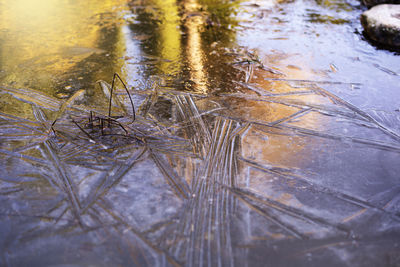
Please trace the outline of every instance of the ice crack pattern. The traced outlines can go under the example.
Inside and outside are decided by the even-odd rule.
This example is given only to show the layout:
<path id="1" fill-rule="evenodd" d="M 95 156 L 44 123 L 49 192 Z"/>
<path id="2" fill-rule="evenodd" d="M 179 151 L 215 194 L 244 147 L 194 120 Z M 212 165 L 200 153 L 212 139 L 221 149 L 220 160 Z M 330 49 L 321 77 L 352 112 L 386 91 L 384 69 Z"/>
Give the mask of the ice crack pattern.
<path id="1" fill-rule="evenodd" d="M 1 247 L 3 263 L 49 265 L 62 261 L 69 264 L 123 265 L 172 266 L 264 266 L 270 264 L 282 266 L 296 262 L 296 266 L 316 266 L 328 259 L 333 266 L 342 262 L 362 263 L 369 251 L 393 258 L 396 253 L 400 221 L 399 200 L 399 117 L 394 114 L 367 113 L 323 88 L 324 84 L 312 81 L 271 79 L 270 83 L 280 83 L 286 87 L 285 92 L 273 93 L 245 81 L 241 92 L 218 95 L 199 95 L 155 88 L 145 91 L 129 90 L 138 107 L 135 122 L 131 120 L 129 103 L 133 100 L 122 92 L 117 96 L 113 112 L 117 122 L 107 128 L 107 115 L 101 125 L 87 119 L 94 114 L 107 114 L 106 110 L 90 108 L 79 103 L 80 91 L 65 102 L 33 90 L 1 87 L 1 97 L 10 105 L 18 105 L 21 109 L 0 113 L 0 155 L 2 166 L 0 174 L 1 222 L 2 236 Z M 166 117 L 159 114 L 156 107 L 161 101 L 171 113 Z M 53 251 L 45 258 L 37 256 L 45 252 Z M 102 80 L 101 87 L 108 88 L 108 84 Z"/>

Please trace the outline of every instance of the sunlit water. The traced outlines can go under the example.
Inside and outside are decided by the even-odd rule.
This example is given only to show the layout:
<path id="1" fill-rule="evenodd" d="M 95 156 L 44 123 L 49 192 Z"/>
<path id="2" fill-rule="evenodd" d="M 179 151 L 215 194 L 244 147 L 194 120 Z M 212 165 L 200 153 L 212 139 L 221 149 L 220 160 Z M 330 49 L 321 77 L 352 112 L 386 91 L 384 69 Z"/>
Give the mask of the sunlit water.
<path id="1" fill-rule="evenodd" d="M 400 262 L 400 177 L 400 60 L 398 52 L 375 47 L 363 37 L 358 17 L 365 8 L 357 1 L 247 1 L 235 2 L 211 0 L 161 1 L 35 1 L 0 1 L 0 265 L 11 266 L 363 266 L 398 266 Z M 118 73 L 126 83 L 136 110 L 135 122 L 128 95 L 120 81 L 112 102 L 112 120 L 108 118 L 109 89 L 114 73 Z"/>

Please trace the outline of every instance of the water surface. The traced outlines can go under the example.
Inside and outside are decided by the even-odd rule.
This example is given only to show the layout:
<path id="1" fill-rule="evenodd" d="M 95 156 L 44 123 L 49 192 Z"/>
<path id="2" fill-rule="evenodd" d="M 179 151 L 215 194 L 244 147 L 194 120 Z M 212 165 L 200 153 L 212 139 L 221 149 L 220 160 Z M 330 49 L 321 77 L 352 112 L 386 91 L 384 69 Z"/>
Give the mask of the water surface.
<path id="1" fill-rule="evenodd" d="M 399 265 L 400 137 L 399 56 L 397 52 L 376 47 L 363 37 L 359 16 L 365 8 L 357 1 L 226 1 L 220 0 L 152 1 L 30 1 L 19 0 L 11 2 L 0 1 L 0 234 L 0 265 L 11 266 L 297 266 L 395 266 Z M 118 73 L 127 87 L 116 79 L 112 102 L 109 98 L 114 73 Z"/>

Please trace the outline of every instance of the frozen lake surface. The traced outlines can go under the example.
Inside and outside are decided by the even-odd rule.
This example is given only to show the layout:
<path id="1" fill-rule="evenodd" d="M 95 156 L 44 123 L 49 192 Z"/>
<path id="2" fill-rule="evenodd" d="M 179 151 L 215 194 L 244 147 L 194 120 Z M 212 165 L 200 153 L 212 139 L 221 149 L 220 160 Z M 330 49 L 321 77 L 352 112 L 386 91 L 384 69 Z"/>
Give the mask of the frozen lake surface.
<path id="1" fill-rule="evenodd" d="M 227 1 L 211 0 L 161 1 L 22 1 L 0 1 L 0 254 L 0 266 L 400 266 L 400 60 L 398 52 L 377 47 L 364 38 L 358 16 L 366 9 L 357 1 L 302 0 L 286 1 Z M 119 73 L 127 89 L 118 78 L 110 101 L 113 74 Z"/>

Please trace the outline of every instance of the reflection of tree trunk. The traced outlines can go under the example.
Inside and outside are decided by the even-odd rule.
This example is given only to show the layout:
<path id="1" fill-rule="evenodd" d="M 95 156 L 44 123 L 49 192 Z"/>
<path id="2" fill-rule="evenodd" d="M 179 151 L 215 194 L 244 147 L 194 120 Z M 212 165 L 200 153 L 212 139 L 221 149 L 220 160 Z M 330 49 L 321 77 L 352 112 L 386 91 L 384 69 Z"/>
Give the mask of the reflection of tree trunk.
<path id="1" fill-rule="evenodd" d="M 160 36 L 160 43 L 159 52 L 161 59 L 159 63 L 159 67 L 163 74 L 177 74 L 176 72 L 180 70 L 181 62 L 180 58 L 181 50 L 181 43 L 180 24 L 180 20 L 178 14 L 178 7 L 175 0 L 155 0 L 155 4 L 162 12 L 161 23 L 158 23 L 158 28 Z"/>
<path id="2" fill-rule="evenodd" d="M 187 33 L 187 39 L 186 56 L 190 70 L 190 80 L 195 83 L 195 91 L 204 94 L 208 92 L 206 71 L 204 65 L 204 54 L 202 46 L 202 41 L 200 33 L 201 28 L 204 22 L 202 16 L 193 13 L 197 11 L 197 5 L 196 0 L 189 0 L 184 2 L 183 6 L 187 16 L 184 23 Z"/>
<path id="3" fill-rule="evenodd" d="M 133 23 L 128 26 L 137 37 L 145 36 L 145 39 L 141 40 L 139 45 L 149 62 L 145 67 L 146 76 L 157 74 L 165 77 L 168 85 L 177 89 L 184 89 L 204 94 L 211 92 L 207 85 L 212 81 L 214 88 L 233 88 L 232 79 L 237 77 L 230 72 L 235 69 L 225 63 L 223 58 L 215 53 L 210 54 L 215 47 L 210 45 L 217 40 L 220 46 L 231 46 L 236 34 L 227 28 L 237 23 L 234 19 L 230 19 L 230 15 L 234 9 L 235 4 L 226 5 L 225 1 L 212 1 L 212 3 L 201 1 L 204 6 L 200 4 L 198 0 L 188 0 L 180 1 L 170 0 L 166 1 L 154 0 L 147 3 L 132 3 L 131 8 L 138 23 Z M 208 20 L 220 21 L 224 23 L 213 23 Z M 206 19 L 211 26 L 206 26 Z M 178 11 L 182 11 L 181 16 Z"/>

